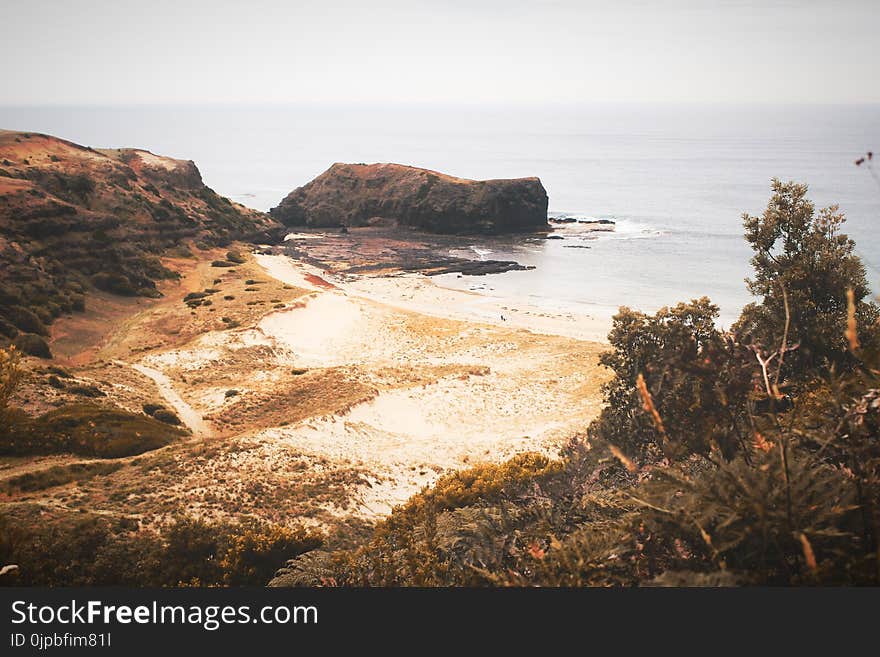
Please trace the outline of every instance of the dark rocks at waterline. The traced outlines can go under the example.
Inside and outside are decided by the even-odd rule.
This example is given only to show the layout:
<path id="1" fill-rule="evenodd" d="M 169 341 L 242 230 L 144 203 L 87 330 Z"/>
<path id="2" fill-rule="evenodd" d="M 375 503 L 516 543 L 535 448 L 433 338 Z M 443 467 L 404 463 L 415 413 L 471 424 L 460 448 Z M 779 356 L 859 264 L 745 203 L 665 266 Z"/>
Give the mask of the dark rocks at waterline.
<path id="1" fill-rule="evenodd" d="M 471 260 L 460 258 L 448 258 L 426 259 L 417 258 L 409 261 L 405 260 L 389 263 L 357 266 L 348 269 L 345 273 L 358 274 L 364 274 L 391 269 L 397 272 L 418 273 L 430 276 L 453 273 L 470 276 L 478 276 L 515 271 L 533 270 L 534 266 L 523 265 L 514 261 L 490 260 Z"/>
<path id="2" fill-rule="evenodd" d="M 467 275 L 482 275 L 510 271 L 534 269 L 514 261 L 493 259 L 483 260 L 468 257 L 473 248 L 473 241 L 459 236 L 434 234 L 398 227 L 351 227 L 346 235 L 334 232 L 321 232 L 305 229 L 304 235 L 291 236 L 283 245 L 259 250 L 265 253 L 281 253 L 336 275 L 394 275 L 400 273 L 421 273 L 427 275 L 462 272 Z M 507 241 L 494 248 L 502 248 L 515 242 Z"/>
<path id="3" fill-rule="evenodd" d="M 552 217 L 548 219 L 549 223 L 556 224 L 573 224 L 575 223 L 585 225 L 589 225 L 596 224 L 594 225 L 612 226 L 617 225 L 615 221 L 607 219 L 585 220 L 579 219 L 572 217 Z"/>

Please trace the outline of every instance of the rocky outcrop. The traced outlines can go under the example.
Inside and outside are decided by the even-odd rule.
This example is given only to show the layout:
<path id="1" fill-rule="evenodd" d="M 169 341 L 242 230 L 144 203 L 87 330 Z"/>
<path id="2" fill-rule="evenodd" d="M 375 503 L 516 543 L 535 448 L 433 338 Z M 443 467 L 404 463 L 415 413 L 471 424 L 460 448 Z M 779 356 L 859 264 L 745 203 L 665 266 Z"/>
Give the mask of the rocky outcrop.
<path id="1" fill-rule="evenodd" d="M 176 275 L 161 263 L 159 256 L 188 254 L 188 245 L 204 248 L 223 246 L 235 240 L 273 240 L 281 227 L 267 215 L 233 203 L 205 186 L 194 162 L 173 159 L 134 149 L 96 150 L 43 134 L 0 131 L 0 342 L 15 340 L 20 333 L 45 334 L 45 325 L 61 314 L 84 309 L 87 292 L 95 288 L 120 295 L 157 296 L 156 281 Z"/>
<path id="2" fill-rule="evenodd" d="M 525 232 L 546 229 L 548 199 L 545 189 L 538 178 L 505 179 L 477 181 L 458 178 L 429 170 L 395 164 L 351 164 L 337 163 L 312 181 L 290 193 L 270 214 L 288 226 L 336 227 L 343 226 L 360 226 L 395 223 L 437 233 L 496 233 Z"/>

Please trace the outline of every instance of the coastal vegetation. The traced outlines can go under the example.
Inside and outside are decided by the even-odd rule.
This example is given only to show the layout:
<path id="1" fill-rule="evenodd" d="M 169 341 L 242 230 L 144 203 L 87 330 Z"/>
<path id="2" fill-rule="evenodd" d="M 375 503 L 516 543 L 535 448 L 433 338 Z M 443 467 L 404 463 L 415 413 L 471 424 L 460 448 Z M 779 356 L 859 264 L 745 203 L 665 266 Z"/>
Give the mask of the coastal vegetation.
<path id="1" fill-rule="evenodd" d="M 41 511 L 39 507 L 24 505 L 5 509 L 0 514 L 0 563 L 18 565 L 17 574 L 0 580 L 1 584 L 55 586 L 96 585 L 148 586 L 236 586 L 262 583 L 268 580 L 283 557 L 313 549 L 320 544 L 322 537 L 304 530 L 292 529 L 254 520 L 238 522 L 209 522 L 178 515 L 157 528 L 143 528 L 134 520 L 124 517 L 111 517 L 87 512 L 74 514 Z M 41 522 L 31 522 L 38 513 Z"/>

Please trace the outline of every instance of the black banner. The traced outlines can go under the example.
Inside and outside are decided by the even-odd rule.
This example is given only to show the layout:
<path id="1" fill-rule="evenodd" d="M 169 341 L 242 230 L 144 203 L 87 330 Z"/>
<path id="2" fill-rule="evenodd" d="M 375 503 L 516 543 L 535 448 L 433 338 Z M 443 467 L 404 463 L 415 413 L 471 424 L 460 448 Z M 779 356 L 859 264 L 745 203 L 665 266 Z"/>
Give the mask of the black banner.
<path id="1" fill-rule="evenodd" d="M 877 589 L 655 589 L 651 590 L 453 589 L 159 589 L 75 588 L 53 589 L 1 588 L 3 633 L 0 637 L 0 654 L 138 654 L 157 651 L 210 650 L 221 654 L 274 650 L 300 653 L 307 647 L 324 652 L 341 642 L 368 647 L 410 647 L 413 654 L 440 646 L 473 648 L 473 639 L 487 646 L 523 648 L 528 644 L 545 649 L 572 639 L 584 649 L 613 644 L 629 649 L 681 649 L 710 655 L 718 648 L 738 647 L 762 655 L 772 643 L 785 647 L 787 655 L 799 645 L 814 651 L 824 643 L 837 652 L 858 644 L 873 628 L 880 599 Z"/>

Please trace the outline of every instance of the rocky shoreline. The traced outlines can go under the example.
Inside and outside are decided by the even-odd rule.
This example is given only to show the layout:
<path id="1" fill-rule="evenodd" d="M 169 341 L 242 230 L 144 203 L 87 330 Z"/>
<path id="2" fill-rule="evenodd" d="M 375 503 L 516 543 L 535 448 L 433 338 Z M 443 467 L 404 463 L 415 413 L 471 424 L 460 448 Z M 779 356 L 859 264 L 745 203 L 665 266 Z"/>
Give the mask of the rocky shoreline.
<path id="1" fill-rule="evenodd" d="M 534 267 L 508 260 L 478 260 L 452 255 L 450 251 L 467 248 L 470 242 L 461 237 L 431 234 L 401 228 L 366 227 L 348 229 L 344 232 L 329 232 L 317 230 L 307 230 L 289 235 L 282 247 L 272 247 L 268 252 L 281 253 L 336 275 L 393 275 L 403 273 L 418 273 L 430 276 L 451 273 L 473 276 L 534 269 Z"/>

